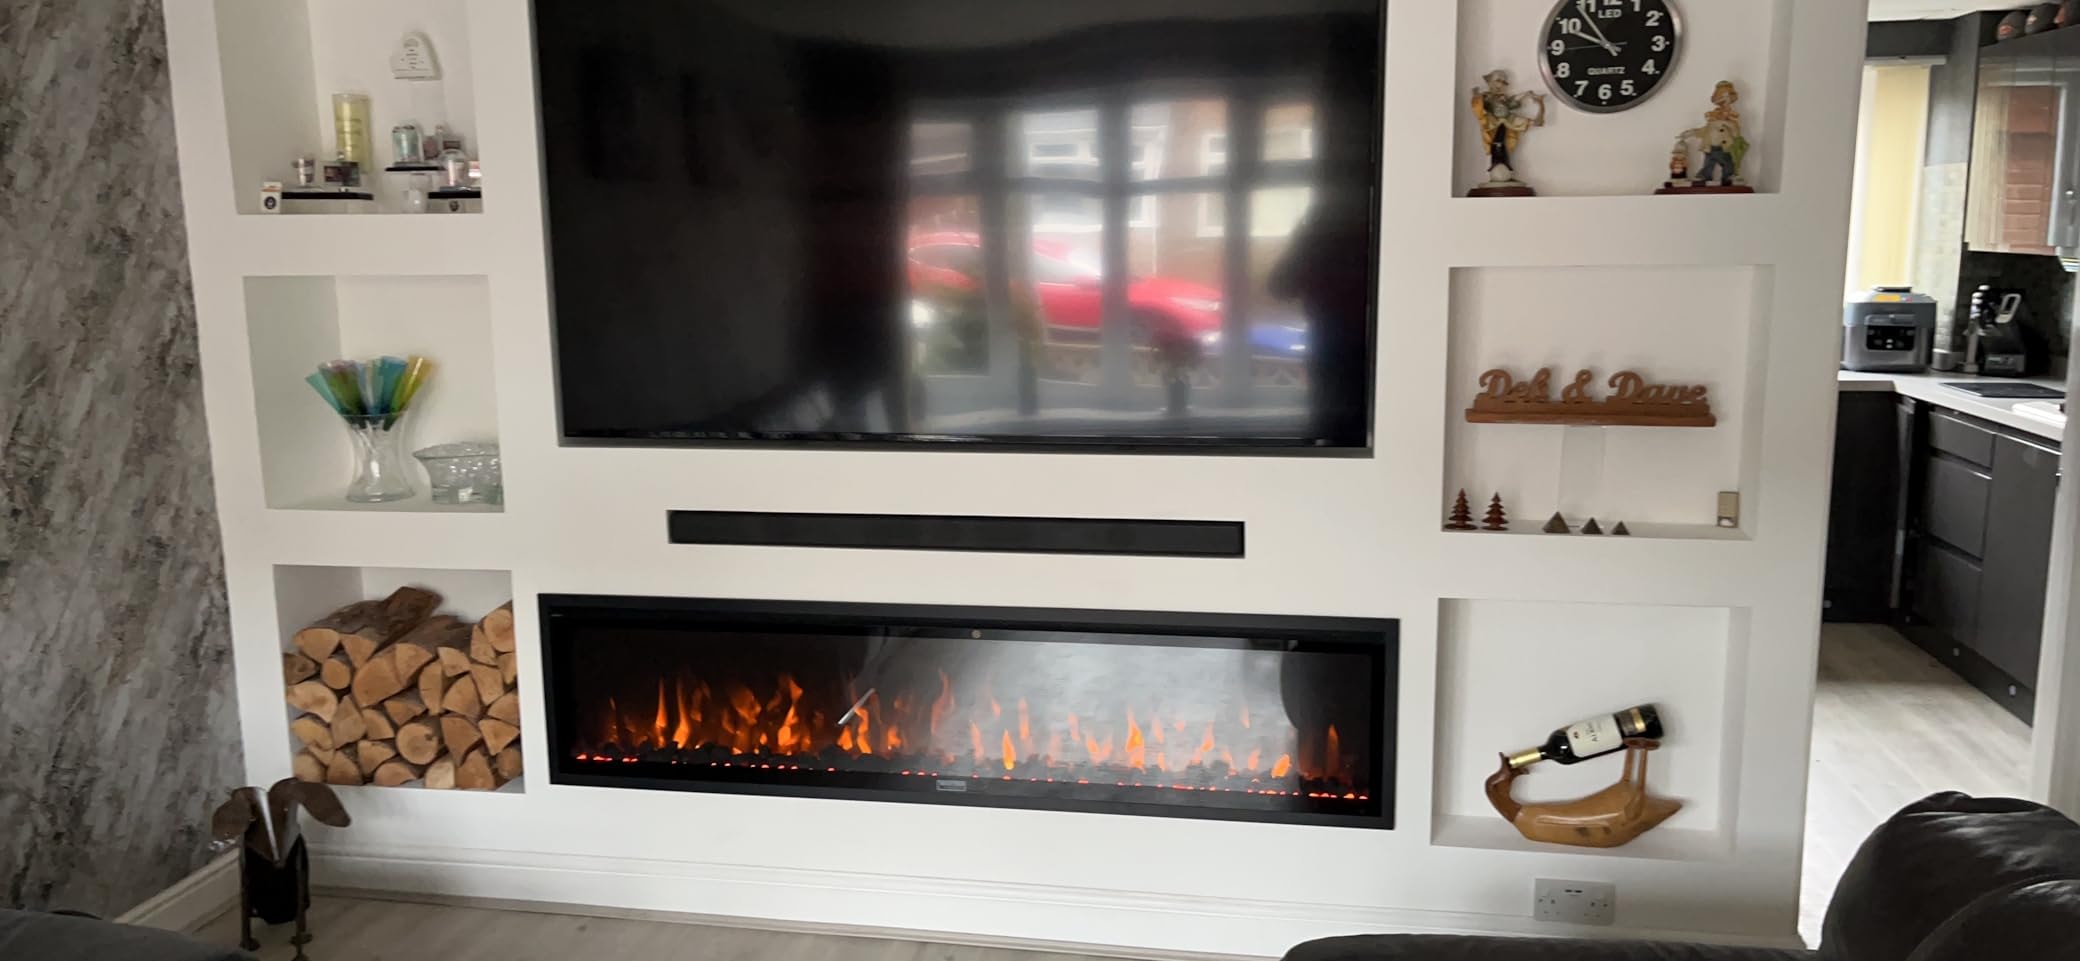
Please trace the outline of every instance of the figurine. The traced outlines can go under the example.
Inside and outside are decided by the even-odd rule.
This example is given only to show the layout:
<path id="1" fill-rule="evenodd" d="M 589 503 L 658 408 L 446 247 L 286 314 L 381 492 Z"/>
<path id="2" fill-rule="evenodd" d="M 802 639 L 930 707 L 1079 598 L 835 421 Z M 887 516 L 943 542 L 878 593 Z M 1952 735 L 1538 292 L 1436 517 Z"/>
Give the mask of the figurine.
<path id="1" fill-rule="evenodd" d="M 335 827 L 345 827 L 352 821 L 329 786 L 286 778 L 274 784 L 263 796 L 258 787 L 239 788 L 212 816 L 212 833 L 218 847 L 240 846 L 240 948 L 253 952 L 261 946 L 252 936 L 251 923 L 256 916 L 269 925 L 296 922 L 294 961 L 308 961 L 302 947 L 311 940 L 307 924 L 309 902 L 309 860 L 299 818 L 300 810 L 308 810 L 317 821 Z"/>
<path id="2" fill-rule="evenodd" d="M 1543 527 L 1543 532 L 1549 534 L 1567 534 L 1571 533 L 1570 527 L 1562 514 L 1557 511 Z"/>
<path id="3" fill-rule="evenodd" d="M 1605 534 L 1599 523 L 1595 518 L 1591 517 L 1580 528 L 1579 533 L 1583 535 L 1599 536 Z"/>
<path id="4" fill-rule="evenodd" d="M 1489 180 L 1468 192 L 1470 197 L 1535 196 L 1537 191 L 1516 178 L 1512 158 L 1525 131 L 1546 124 L 1546 97 L 1538 92 L 1511 93 L 1508 73 L 1500 69 L 1484 75 L 1485 88 L 1475 88 L 1472 99 L 1472 108 L 1488 158 Z M 1527 101 L 1538 104 L 1535 117 L 1521 114 Z"/>
<path id="5" fill-rule="evenodd" d="M 1752 193 L 1754 189 L 1741 178 L 1740 172 L 1750 145 L 1743 134 L 1739 112 L 1735 108 L 1740 96 L 1732 81 L 1720 81 L 1711 98 L 1714 108 L 1706 113 L 1704 123 L 1679 135 L 1672 150 L 1670 169 L 1671 179 L 1656 193 L 1664 194 L 1707 193 Z M 1693 144 L 1701 156 L 1701 164 L 1692 169 L 1689 162 Z"/>
<path id="6" fill-rule="evenodd" d="M 1613 536 L 1631 536 L 1631 533 L 1627 525 L 1624 521 L 1619 521 L 1610 533 Z"/>

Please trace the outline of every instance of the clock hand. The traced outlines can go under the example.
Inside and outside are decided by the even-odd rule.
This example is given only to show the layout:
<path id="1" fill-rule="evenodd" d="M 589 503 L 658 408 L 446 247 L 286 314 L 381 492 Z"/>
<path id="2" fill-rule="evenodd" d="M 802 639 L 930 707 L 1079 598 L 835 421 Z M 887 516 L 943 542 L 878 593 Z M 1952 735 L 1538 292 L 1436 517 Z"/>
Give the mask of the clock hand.
<path id="1" fill-rule="evenodd" d="M 1595 8 L 1595 0 L 1577 0 L 1577 11 L 1582 14 L 1585 22 L 1596 31 L 1596 35 L 1593 39 L 1584 35 L 1584 39 L 1592 39 L 1604 46 L 1607 51 L 1614 56 L 1619 53 L 1618 46 L 1609 41 L 1597 21 L 1597 16 Z"/>
<path id="2" fill-rule="evenodd" d="M 1562 32 L 1590 42 L 1589 46 L 1572 48 L 1577 50 L 1581 49 L 1600 48 L 1614 56 L 1619 54 L 1624 44 L 1619 44 L 1606 41 L 1600 41 L 1584 33 L 1570 29 Z"/>

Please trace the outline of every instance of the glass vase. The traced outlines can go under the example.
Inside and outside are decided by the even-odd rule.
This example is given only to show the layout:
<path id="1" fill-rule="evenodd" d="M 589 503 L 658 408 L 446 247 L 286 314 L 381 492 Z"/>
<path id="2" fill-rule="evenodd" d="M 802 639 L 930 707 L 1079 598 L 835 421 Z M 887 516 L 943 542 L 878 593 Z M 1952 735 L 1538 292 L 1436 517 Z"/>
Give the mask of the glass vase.
<path id="1" fill-rule="evenodd" d="M 342 418 L 350 435 L 355 463 L 354 474 L 346 494 L 347 501 L 357 503 L 382 503 L 407 499 L 415 495 L 402 450 L 402 415 L 349 415 Z"/>

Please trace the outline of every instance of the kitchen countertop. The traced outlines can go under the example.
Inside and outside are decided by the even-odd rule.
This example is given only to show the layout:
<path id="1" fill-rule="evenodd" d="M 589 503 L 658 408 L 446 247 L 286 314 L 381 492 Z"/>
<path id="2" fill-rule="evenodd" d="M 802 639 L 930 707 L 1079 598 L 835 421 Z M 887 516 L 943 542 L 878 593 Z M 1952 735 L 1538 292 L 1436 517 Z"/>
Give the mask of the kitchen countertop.
<path id="1" fill-rule="evenodd" d="M 2058 425 L 2014 412 L 2014 407 L 2028 399 L 1983 398 L 1944 386 L 1946 382 L 1987 381 L 2014 383 L 2016 378 L 1996 378 L 1937 372 L 1909 373 L 1856 372 L 1843 370 L 1838 373 L 1839 389 L 1843 391 L 1889 391 L 1995 423 L 2054 442 L 2062 441 L 2064 432 Z M 2050 377 L 2022 378 L 2022 381 L 2063 391 L 2066 386 L 2062 379 Z"/>

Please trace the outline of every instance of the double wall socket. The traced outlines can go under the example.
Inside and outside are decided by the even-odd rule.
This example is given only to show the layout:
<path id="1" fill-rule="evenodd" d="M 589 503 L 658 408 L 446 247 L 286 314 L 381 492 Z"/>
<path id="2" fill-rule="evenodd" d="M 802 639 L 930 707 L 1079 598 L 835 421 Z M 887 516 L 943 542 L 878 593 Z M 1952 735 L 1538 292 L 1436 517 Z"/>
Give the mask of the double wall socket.
<path id="1" fill-rule="evenodd" d="M 1569 880 L 1535 879 L 1534 884 L 1534 918 L 1540 921 L 1584 925 L 1612 925 L 1615 919 L 1615 884 Z"/>

